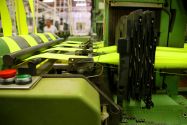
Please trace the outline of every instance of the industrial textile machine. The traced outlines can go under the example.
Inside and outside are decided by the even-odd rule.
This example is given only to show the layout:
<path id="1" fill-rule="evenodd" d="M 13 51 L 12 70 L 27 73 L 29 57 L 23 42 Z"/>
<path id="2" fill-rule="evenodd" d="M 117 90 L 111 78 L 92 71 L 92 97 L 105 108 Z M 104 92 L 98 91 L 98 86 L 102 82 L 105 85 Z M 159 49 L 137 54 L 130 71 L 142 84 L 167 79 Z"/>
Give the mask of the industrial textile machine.
<path id="1" fill-rule="evenodd" d="M 184 13 L 180 7 L 181 3 L 176 0 L 169 1 L 157 0 L 147 0 L 143 1 L 129 0 L 106 0 L 104 4 L 105 6 L 105 22 L 104 41 L 99 41 L 97 37 L 93 34 L 82 37 L 71 36 L 67 38 L 62 38 L 50 33 L 34 33 L 28 34 L 24 24 L 24 20 L 21 20 L 22 23 L 18 23 L 19 31 L 19 35 L 13 36 L 8 28 L 9 22 L 3 24 L 3 29 L 4 36 L 0 38 L 0 125 L 187 125 L 187 101 L 184 96 L 186 90 L 180 91 L 178 85 L 180 80 L 185 78 L 186 74 L 187 60 L 187 49 L 184 42 L 185 37 L 180 34 L 185 32 L 180 26 L 184 26 L 185 21 L 178 25 L 180 19 L 187 18 L 179 16 L 179 11 Z M 16 6 L 22 7 L 16 10 L 18 18 L 24 12 L 23 1 L 16 0 Z M 1 18 L 5 19 L 2 13 L 4 8 L 6 11 L 6 0 L 2 0 L 3 2 L 0 6 Z M 94 1 L 95 12 L 97 12 L 99 1 Z M 118 12 L 120 15 L 111 16 Z M 164 24 L 168 26 L 166 29 L 163 28 Z M 112 18 L 115 19 L 112 26 Z M 33 5 L 31 0 L 29 5 Z"/>

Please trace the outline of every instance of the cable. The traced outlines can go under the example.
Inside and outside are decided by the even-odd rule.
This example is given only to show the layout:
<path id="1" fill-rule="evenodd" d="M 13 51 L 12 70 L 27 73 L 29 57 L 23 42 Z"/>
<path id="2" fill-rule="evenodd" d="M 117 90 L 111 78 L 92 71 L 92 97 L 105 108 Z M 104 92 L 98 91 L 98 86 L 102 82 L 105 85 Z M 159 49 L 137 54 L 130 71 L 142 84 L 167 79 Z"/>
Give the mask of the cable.
<path id="1" fill-rule="evenodd" d="M 157 71 L 153 71 L 156 73 L 160 73 L 164 74 L 173 75 L 183 76 L 187 76 L 187 74 L 179 73 L 175 73 L 165 72 Z"/>
<path id="2" fill-rule="evenodd" d="M 101 66 L 101 70 L 100 73 L 92 76 L 88 76 L 85 78 L 92 78 L 101 76 L 103 73 L 104 69 L 103 65 L 99 64 L 101 63 L 95 63 Z"/>

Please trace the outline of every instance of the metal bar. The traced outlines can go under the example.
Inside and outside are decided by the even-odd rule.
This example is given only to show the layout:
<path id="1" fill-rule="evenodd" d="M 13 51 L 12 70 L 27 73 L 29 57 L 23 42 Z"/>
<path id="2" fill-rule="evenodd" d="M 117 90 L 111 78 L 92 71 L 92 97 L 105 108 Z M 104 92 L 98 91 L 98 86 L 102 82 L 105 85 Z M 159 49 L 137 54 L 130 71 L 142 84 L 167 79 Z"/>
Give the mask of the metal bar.
<path id="1" fill-rule="evenodd" d="M 110 1 L 113 2 L 135 2 L 138 3 L 136 2 L 145 3 L 162 3 L 163 4 L 167 1 L 165 0 L 105 0 L 109 3 Z"/>
<path id="2" fill-rule="evenodd" d="M 148 3 L 134 2 L 111 2 L 111 6 L 114 7 L 137 7 L 152 8 L 162 8 L 163 6 L 163 4 L 157 3 Z"/>

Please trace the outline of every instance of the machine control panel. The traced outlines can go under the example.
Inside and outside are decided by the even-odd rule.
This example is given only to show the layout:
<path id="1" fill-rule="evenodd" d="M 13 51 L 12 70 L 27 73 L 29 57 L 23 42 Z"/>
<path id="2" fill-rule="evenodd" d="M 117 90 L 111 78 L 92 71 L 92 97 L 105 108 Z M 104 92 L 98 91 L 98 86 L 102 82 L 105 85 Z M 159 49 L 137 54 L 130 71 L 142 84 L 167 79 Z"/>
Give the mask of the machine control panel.
<path id="1" fill-rule="evenodd" d="M 27 74 L 18 74 L 16 69 L 8 69 L 6 70 L 1 70 L 0 73 L 0 89 L 30 89 L 42 78 L 38 76 L 36 76 L 32 77 L 31 75 Z"/>

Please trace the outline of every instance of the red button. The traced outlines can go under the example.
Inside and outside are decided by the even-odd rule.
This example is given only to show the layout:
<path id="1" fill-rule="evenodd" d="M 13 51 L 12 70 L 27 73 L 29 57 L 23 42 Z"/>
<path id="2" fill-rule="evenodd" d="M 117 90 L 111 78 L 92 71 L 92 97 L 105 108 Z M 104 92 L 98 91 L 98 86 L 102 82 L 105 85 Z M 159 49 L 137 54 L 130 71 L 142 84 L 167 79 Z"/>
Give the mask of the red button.
<path id="1" fill-rule="evenodd" d="M 15 76 L 17 72 L 15 69 L 7 69 L 9 70 L 4 70 L 0 71 L 0 78 L 6 78 L 4 79 L 8 78 L 11 78 Z"/>

